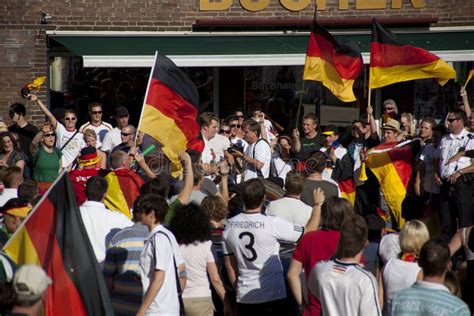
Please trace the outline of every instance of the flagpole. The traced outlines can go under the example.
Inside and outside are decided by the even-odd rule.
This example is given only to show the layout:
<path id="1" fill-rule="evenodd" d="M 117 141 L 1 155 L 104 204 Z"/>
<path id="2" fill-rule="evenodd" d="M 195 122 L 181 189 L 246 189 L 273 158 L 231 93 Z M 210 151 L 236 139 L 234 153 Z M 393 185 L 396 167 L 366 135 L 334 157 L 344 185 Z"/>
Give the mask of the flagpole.
<path id="1" fill-rule="evenodd" d="M 296 117 L 295 128 L 298 128 L 299 119 L 302 103 L 303 96 L 305 93 L 305 80 L 303 79 L 302 87 L 300 91 L 300 97 L 298 107 L 297 115 Z"/>
<path id="2" fill-rule="evenodd" d="M 145 95 L 142 107 L 138 125 L 136 129 L 136 132 L 134 138 L 134 143 L 136 147 L 136 142 L 140 126 L 146 103 L 146 96 L 148 96 L 150 85 L 153 75 L 158 55 L 158 51 L 155 51 L 155 55 L 153 64 L 149 78 Z"/>

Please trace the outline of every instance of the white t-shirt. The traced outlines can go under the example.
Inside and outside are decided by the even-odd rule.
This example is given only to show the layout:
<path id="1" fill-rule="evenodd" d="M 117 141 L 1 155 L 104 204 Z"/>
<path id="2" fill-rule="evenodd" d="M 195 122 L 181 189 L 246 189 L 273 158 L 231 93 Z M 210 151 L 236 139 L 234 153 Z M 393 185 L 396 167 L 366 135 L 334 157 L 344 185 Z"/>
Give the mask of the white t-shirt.
<path id="1" fill-rule="evenodd" d="M 193 190 L 191 193 L 189 198 L 189 202 L 194 202 L 200 205 L 202 201 L 207 195 L 204 193 L 198 190 Z M 175 195 L 170 198 L 170 203 L 171 203 L 177 199 L 178 195 Z"/>
<path id="2" fill-rule="evenodd" d="M 18 189 L 14 188 L 5 188 L 2 192 L 0 196 L 0 207 L 3 207 L 10 199 L 19 197 L 18 196 Z"/>
<path id="3" fill-rule="evenodd" d="M 397 258 L 391 258 L 386 264 L 383 269 L 383 276 L 384 291 L 385 301 L 384 306 L 389 306 L 389 304 L 394 295 L 399 291 L 410 287 L 416 282 L 418 274 L 421 269 L 417 262 L 407 262 Z"/>
<path id="4" fill-rule="evenodd" d="M 102 121 L 100 125 L 96 126 L 92 125 L 90 121 L 84 124 L 80 127 L 79 131 L 83 133 L 85 130 L 90 129 L 94 131 L 96 133 L 97 137 L 98 148 L 99 148 L 106 134 L 113 129 L 112 125 L 106 122 Z"/>
<path id="5" fill-rule="evenodd" d="M 210 141 L 203 137 L 204 144 L 204 148 L 201 157 L 201 162 L 204 163 L 210 164 L 212 160 L 215 160 L 212 154 L 211 148 Z"/>
<path id="6" fill-rule="evenodd" d="M 230 145 L 230 139 L 220 134 L 216 134 L 209 142 L 210 147 L 214 152 L 216 156 L 216 161 L 220 161 L 225 158 L 224 157 L 224 151 L 228 149 Z"/>
<path id="7" fill-rule="evenodd" d="M 67 131 L 65 127 L 59 122 L 57 122 L 55 131 L 56 135 L 56 145 L 60 150 L 67 142 L 67 146 L 62 150 L 62 159 L 61 164 L 63 168 L 69 167 L 68 166 L 73 163 L 77 156 L 79 155 L 82 148 L 87 147 L 83 139 L 83 134 L 79 132 L 76 135 L 74 131 Z M 67 141 L 75 135 L 74 137 L 68 144 Z"/>
<path id="8" fill-rule="evenodd" d="M 446 161 L 457 153 L 462 146 L 466 150 L 470 150 L 474 149 L 474 139 L 471 140 L 472 134 L 467 131 L 464 128 L 461 133 L 457 135 L 451 134 L 443 137 L 439 146 L 435 152 L 435 156 L 439 159 L 439 166 L 440 174 L 442 179 L 446 179 L 456 171 L 466 167 L 470 165 L 473 160 L 468 157 L 462 157 L 457 161 L 446 165 Z"/>
<path id="9" fill-rule="evenodd" d="M 132 226 L 133 222 L 129 220 L 126 216 L 119 212 L 108 210 L 103 203 L 94 201 L 85 201 L 80 207 L 81 216 L 98 262 L 102 263 L 105 258 L 106 247 L 114 235 L 120 230 L 126 227 Z"/>
<path id="10" fill-rule="evenodd" d="M 276 156 L 275 158 L 275 155 L 272 159 L 271 164 L 271 172 L 272 176 L 278 177 L 282 178 L 284 183 L 285 183 L 287 173 L 291 171 L 293 168 L 293 166 L 291 162 L 287 162 L 283 161 L 280 157 Z"/>
<path id="11" fill-rule="evenodd" d="M 282 266 L 278 255 L 279 251 L 280 241 L 297 242 L 303 234 L 304 228 L 276 217 L 263 215 L 259 213 L 242 213 L 229 220 L 223 235 L 223 249 L 224 255 L 234 255 L 238 268 L 237 295 L 237 302 L 250 304 L 267 302 L 285 298 L 286 294 Z"/>
<path id="12" fill-rule="evenodd" d="M 258 141 L 248 146 L 245 152 L 245 155 L 256 159 L 263 163 L 263 167 L 260 169 L 262 173 L 264 178 L 268 178 L 270 171 L 270 165 L 272 157 L 271 153 L 271 149 L 268 143 L 263 140 L 258 140 Z M 245 181 L 258 177 L 255 167 L 246 162 L 244 173 L 244 177 Z M 255 152 L 253 151 L 255 147 Z"/>
<path id="13" fill-rule="evenodd" d="M 311 216 L 312 212 L 312 208 L 300 200 L 295 198 L 289 197 L 283 197 L 283 198 L 270 202 L 266 209 L 266 214 L 278 217 L 296 225 L 305 226 L 309 220 Z"/>
<path id="14" fill-rule="evenodd" d="M 325 261 L 319 262 L 312 270 L 308 279 L 308 287 L 311 292 L 321 303 L 321 310 L 323 315 L 342 315 L 347 316 L 358 315 L 363 316 L 381 315 L 380 308 L 377 296 L 377 286 L 376 281 L 372 274 L 362 268 L 358 264 L 350 263 L 345 263 L 337 260 Z"/>
<path id="15" fill-rule="evenodd" d="M 110 151 L 116 146 L 122 143 L 121 136 L 121 129 L 120 129 L 116 127 L 110 131 L 106 133 L 102 142 L 101 150 L 105 152 Z"/>
<path id="16" fill-rule="evenodd" d="M 150 306 L 145 313 L 147 315 L 179 315 L 180 310 L 176 282 L 176 275 L 173 257 L 175 258 L 177 267 L 184 262 L 179 247 L 173 234 L 162 225 L 159 225 L 151 231 L 149 236 L 145 241 L 145 245 L 140 257 L 140 272 L 144 296 L 152 280 L 155 270 L 160 270 L 165 272 L 164 281 L 158 293 Z M 165 233 L 169 239 L 161 233 L 158 231 Z"/>
<path id="17" fill-rule="evenodd" d="M 180 249 L 186 265 L 187 276 L 186 287 L 182 296 L 184 298 L 195 298 L 210 297 L 211 293 L 209 280 L 207 274 L 207 264 L 211 262 L 215 262 L 214 256 L 212 252 L 212 241 L 199 242 L 195 244 L 181 245 Z"/>

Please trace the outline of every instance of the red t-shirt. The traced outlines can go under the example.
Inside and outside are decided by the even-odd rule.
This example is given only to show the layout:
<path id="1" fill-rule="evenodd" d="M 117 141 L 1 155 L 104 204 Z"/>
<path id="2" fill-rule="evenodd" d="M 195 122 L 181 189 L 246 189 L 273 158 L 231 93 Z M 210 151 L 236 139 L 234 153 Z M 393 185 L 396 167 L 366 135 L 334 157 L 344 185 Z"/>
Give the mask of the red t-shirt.
<path id="1" fill-rule="evenodd" d="M 314 266 L 320 261 L 327 260 L 334 256 L 340 238 L 340 234 L 338 231 L 330 230 L 317 230 L 319 231 L 310 232 L 304 236 L 298 244 L 293 254 L 293 259 L 301 263 L 304 269 L 307 279 Z M 319 301 L 308 291 L 308 304 L 305 309 L 304 314 L 306 316 L 319 316 L 321 313 L 321 306 Z"/>
<path id="2" fill-rule="evenodd" d="M 91 177 L 99 174 L 100 169 L 77 169 L 69 171 L 69 176 L 73 186 L 76 196 L 76 200 L 79 206 L 83 204 L 86 200 L 85 189 L 87 180 Z"/>

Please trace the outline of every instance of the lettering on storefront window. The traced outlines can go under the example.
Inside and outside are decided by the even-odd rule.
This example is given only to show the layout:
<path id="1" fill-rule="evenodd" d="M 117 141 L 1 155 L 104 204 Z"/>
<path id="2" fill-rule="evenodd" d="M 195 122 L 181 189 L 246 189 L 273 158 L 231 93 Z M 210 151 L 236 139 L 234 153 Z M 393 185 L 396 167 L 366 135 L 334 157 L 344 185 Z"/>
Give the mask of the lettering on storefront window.
<path id="1" fill-rule="evenodd" d="M 402 0 L 353 0 L 355 3 L 355 9 L 358 10 L 385 9 L 389 3 L 392 9 L 402 9 Z M 326 11 L 326 0 L 284 0 L 280 0 L 280 3 L 286 10 L 295 12 L 303 10 L 309 6 L 313 1 L 317 4 L 318 11 Z M 200 11 L 222 11 L 230 9 L 234 1 L 232 0 L 200 0 Z M 239 2 L 241 7 L 246 10 L 252 12 L 257 12 L 266 9 L 269 5 L 271 0 L 240 0 Z M 410 0 L 411 6 L 415 9 L 420 9 L 425 7 L 425 0 Z M 340 10 L 349 10 L 349 0 L 338 0 L 338 6 Z"/>

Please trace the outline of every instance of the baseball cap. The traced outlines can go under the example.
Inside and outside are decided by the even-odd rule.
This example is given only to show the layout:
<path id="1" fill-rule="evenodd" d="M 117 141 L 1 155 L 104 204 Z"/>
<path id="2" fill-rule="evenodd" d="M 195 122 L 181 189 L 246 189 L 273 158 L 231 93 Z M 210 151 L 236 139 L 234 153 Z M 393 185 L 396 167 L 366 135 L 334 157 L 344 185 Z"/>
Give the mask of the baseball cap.
<path id="1" fill-rule="evenodd" d="M 323 133 L 321 134 L 324 135 L 328 136 L 333 134 L 337 134 L 337 130 L 336 126 L 332 125 L 330 125 L 325 128 Z"/>
<path id="2" fill-rule="evenodd" d="M 40 266 L 32 264 L 27 264 L 21 266 L 16 272 L 13 279 L 13 287 L 19 301 L 37 301 L 43 294 L 47 290 L 48 285 L 52 284 L 52 280 L 47 275 L 43 269 Z"/>

